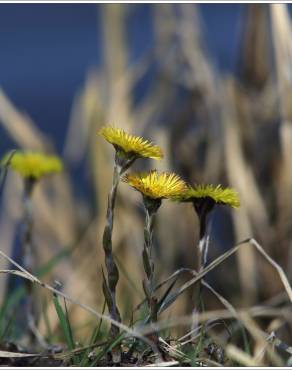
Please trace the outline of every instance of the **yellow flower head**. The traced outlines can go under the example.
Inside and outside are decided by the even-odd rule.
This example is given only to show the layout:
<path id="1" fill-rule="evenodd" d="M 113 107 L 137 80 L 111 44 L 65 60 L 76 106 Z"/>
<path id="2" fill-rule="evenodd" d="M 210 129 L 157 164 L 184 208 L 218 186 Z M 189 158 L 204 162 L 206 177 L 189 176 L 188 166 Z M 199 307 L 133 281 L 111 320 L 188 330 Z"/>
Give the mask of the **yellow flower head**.
<path id="1" fill-rule="evenodd" d="M 35 180 L 39 179 L 43 176 L 48 174 L 60 172 L 63 168 L 61 160 L 57 156 L 49 155 L 37 152 L 29 152 L 16 151 L 9 161 L 9 167 L 20 174 L 23 178 L 31 178 Z M 7 163 L 7 155 L 2 162 L 3 164 Z"/>
<path id="2" fill-rule="evenodd" d="M 185 182 L 177 175 L 173 173 L 165 173 L 158 174 L 156 170 L 153 170 L 147 173 L 133 174 L 127 174 L 123 177 L 123 181 L 127 183 L 131 186 L 137 190 L 142 193 L 143 196 L 153 199 L 171 198 L 180 194 L 185 191 L 187 187 Z"/>
<path id="3" fill-rule="evenodd" d="M 211 198 L 214 202 L 218 204 L 227 205 L 233 208 L 239 208 L 240 204 L 238 193 L 232 188 L 224 188 L 220 185 L 215 186 L 211 185 L 195 185 L 197 186 L 187 188 L 187 191 L 179 195 L 178 199 L 182 201 L 194 201 L 198 199 L 207 198 Z"/>
<path id="4" fill-rule="evenodd" d="M 144 157 L 156 159 L 161 159 L 163 156 L 162 150 L 157 146 L 141 137 L 128 134 L 124 130 L 108 126 L 100 128 L 99 134 L 102 136 L 110 143 L 114 146 L 116 150 L 120 150 L 126 153 L 135 155 L 138 157 Z"/>

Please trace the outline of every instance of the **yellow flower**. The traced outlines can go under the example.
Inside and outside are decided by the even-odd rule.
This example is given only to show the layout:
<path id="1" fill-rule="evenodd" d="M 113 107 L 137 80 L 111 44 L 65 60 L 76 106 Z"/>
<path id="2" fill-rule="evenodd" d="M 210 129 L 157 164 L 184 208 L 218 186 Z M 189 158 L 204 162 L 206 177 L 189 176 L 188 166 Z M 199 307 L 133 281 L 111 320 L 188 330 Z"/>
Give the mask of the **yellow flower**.
<path id="1" fill-rule="evenodd" d="M 215 186 L 211 185 L 195 185 L 197 186 L 187 188 L 187 191 L 179 195 L 178 199 L 182 201 L 193 201 L 197 199 L 207 198 L 211 198 L 214 202 L 218 204 L 227 205 L 234 208 L 239 208 L 240 204 L 238 193 L 232 188 L 224 188 L 220 185 Z"/>
<path id="2" fill-rule="evenodd" d="M 124 152 L 129 154 L 133 154 L 138 157 L 144 157 L 156 159 L 162 159 L 163 155 L 161 148 L 146 140 L 141 137 L 128 134 L 124 130 L 108 126 L 100 128 L 99 134 L 102 136 L 110 143 L 114 146 L 116 150 L 120 150 Z"/>
<path id="3" fill-rule="evenodd" d="M 180 194 L 185 191 L 187 187 L 185 182 L 177 175 L 173 173 L 165 173 L 158 174 L 156 170 L 153 170 L 148 173 L 132 174 L 126 174 L 122 180 L 140 192 L 146 197 L 153 199 L 171 198 Z"/>
<path id="4" fill-rule="evenodd" d="M 60 172 L 63 168 L 61 160 L 57 156 L 49 155 L 37 152 L 29 152 L 16 151 L 14 155 L 10 158 L 9 166 L 15 171 L 19 173 L 22 177 L 27 178 L 31 178 L 35 180 L 39 179 L 43 176 L 48 174 Z M 2 162 L 5 164 L 8 160 L 7 155 Z"/>

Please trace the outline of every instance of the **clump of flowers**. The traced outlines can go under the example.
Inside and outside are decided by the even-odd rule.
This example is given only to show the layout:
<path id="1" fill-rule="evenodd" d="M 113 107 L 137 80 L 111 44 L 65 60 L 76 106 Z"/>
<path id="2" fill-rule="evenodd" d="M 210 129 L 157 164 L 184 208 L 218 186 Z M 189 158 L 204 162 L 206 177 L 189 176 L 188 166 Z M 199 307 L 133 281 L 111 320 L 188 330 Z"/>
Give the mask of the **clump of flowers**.
<path id="1" fill-rule="evenodd" d="M 105 254 L 105 261 L 107 272 L 107 280 L 104 276 L 103 287 L 104 294 L 111 318 L 119 322 L 121 321 L 119 310 L 116 303 L 116 288 L 119 278 L 119 272 L 113 257 L 112 246 L 112 237 L 114 217 L 114 210 L 117 190 L 120 180 L 121 175 L 130 167 L 135 160 L 142 157 L 146 158 L 161 159 L 163 156 L 162 151 L 159 147 L 144 139 L 138 136 L 134 136 L 127 133 L 123 130 L 109 126 L 100 128 L 99 134 L 105 138 L 110 143 L 115 147 L 115 159 L 112 186 L 108 197 L 107 222 L 104 230 L 103 239 L 103 247 Z M 119 333 L 119 328 L 112 324 L 110 332 L 112 338 L 115 338 Z M 114 362 L 119 362 L 119 355 L 117 350 L 115 356 Z"/>
<path id="2" fill-rule="evenodd" d="M 18 173 L 22 177 L 24 182 L 23 202 L 24 216 L 23 214 L 22 240 L 21 253 L 23 256 L 23 263 L 25 268 L 29 271 L 33 273 L 36 268 L 37 252 L 33 240 L 33 226 L 32 201 L 32 194 L 35 185 L 42 177 L 56 173 L 61 172 L 63 168 L 62 161 L 56 155 L 49 155 L 39 152 L 17 150 L 15 152 L 6 154 L 2 161 L 2 165 L 11 169 Z M 37 303 L 37 299 L 33 299 L 33 293 L 31 284 L 29 282 L 26 284 L 27 296 L 27 318 L 30 335 L 30 341 L 33 342 L 37 339 L 39 339 L 37 332 L 36 324 L 38 315 Z"/>
<path id="3" fill-rule="evenodd" d="M 148 173 L 128 174 L 123 177 L 123 181 L 127 183 L 142 194 L 145 212 L 144 246 L 142 255 L 143 259 L 143 264 L 146 277 L 143 281 L 143 287 L 148 305 L 150 316 L 150 321 L 153 323 L 157 321 L 158 305 L 158 301 L 155 295 L 154 282 L 154 262 L 152 257 L 153 241 L 153 233 L 154 217 L 160 206 L 163 199 L 176 197 L 187 189 L 185 182 L 177 175 L 173 173 L 167 173 L 165 172 L 160 174 L 155 170 Z"/>

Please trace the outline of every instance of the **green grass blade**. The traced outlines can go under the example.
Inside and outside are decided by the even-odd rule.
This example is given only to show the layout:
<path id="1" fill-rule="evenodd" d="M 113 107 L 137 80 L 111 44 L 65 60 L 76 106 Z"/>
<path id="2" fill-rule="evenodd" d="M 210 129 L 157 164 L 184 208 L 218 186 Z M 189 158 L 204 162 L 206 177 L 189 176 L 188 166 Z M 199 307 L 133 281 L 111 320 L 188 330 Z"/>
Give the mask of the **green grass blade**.
<path id="1" fill-rule="evenodd" d="M 121 342 L 124 337 L 124 333 L 120 333 L 120 335 L 118 336 L 110 343 L 103 349 L 100 352 L 93 361 L 90 365 L 90 367 L 93 367 L 97 365 L 98 361 L 102 359 L 104 355 L 106 355 L 107 352 L 109 352 L 116 346 Z"/>
<path id="2" fill-rule="evenodd" d="M 74 341 L 72 335 L 72 333 L 68 318 L 64 312 L 62 307 L 57 297 L 53 295 L 53 300 L 57 315 L 58 315 L 59 320 L 61 328 L 67 344 L 69 350 L 71 350 L 75 349 Z"/>
<path id="3" fill-rule="evenodd" d="M 99 336 L 101 331 L 102 321 L 103 323 L 102 317 L 99 321 L 98 325 L 94 330 L 91 337 L 89 344 L 92 345 L 97 342 Z M 89 366 L 89 363 L 90 361 L 88 357 L 90 350 L 89 348 L 84 354 L 82 359 L 81 362 L 80 366 L 83 367 Z M 106 301 L 104 301 L 103 305 L 102 314 L 104 314 L 106 306 Z"/>

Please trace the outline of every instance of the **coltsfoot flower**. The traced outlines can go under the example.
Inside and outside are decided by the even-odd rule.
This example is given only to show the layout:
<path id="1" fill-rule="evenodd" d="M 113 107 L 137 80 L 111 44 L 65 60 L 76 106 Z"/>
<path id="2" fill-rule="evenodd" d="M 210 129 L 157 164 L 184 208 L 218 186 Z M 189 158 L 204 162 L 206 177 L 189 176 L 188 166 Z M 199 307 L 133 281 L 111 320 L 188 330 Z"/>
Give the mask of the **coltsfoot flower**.
<path id="1" fill-rule="evenodd" d="M 61 160 L 56 156 L 52 155 L 48 155 L 38 152 L 33 152 L 29 151 L 25 152 L 20 151 L 16 151 L 9 161 L 9 167 L 13 170 L 19 173 L 23 178 L 27 178 L 37 180 L 44 176 L 49 174 L 61 172 L 63 167 Z M 3 164 L 5 164 L 7 160 L 4 156 Z"/>
<path id="2" fill-rule="evenodd" d="M 139 136 L 134 136 L 127 133 L 124 130 L 108 126 L 107 127 L 103 127 L 99 130 L 99 134 L 104 137 L 107 141 L 113 145 L 117 152 L 121 152 L 127 155 L 132 155 L 136 157 L 143 157 L 150 158 L 158 160 L 164 156 L 160 147 L 145 139 Z"/>
<path id="3" fill-rule="evenodd" d="M 158 199 L 171 198 L 177 196 L 187 190 L 187 186 L 185 182 L 177 175 L 173 173 L 166 173 L 166 172 L 159 174 L 155 169 L 147 173 L 129 174 L 125 175 L 122 180 L 127 183 L 135 189 L 142 193 L 143 196 L 152 199 Z"/>
<path id="4" fill-rule="evenodd" d="M 224 188 L 220 185 L 215 186 L 211 185 L 197 185 L 193 187 L 189 187 L 186 191 L 182 193 L 176 198 L 181 201 L 193 202 L 197 200 L 203 199 L 207 199 L 212 200 L 216 204 L 226 205 L 235 208 L 239 208 L 240 204 L 238 193 L 232 188 Z"/>

